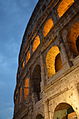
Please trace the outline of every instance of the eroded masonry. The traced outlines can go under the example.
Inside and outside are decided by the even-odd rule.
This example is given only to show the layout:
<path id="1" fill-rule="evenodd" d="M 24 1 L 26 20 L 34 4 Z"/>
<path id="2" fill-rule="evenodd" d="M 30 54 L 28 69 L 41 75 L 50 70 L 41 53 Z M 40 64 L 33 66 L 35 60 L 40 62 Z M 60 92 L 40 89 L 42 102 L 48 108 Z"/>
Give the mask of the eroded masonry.
<path id="1" fill-rule="evenodd" d="M 14 94 L 14 115 L 13 119 L 79 119 L 79 0 L 39 0 L 33 12 L 26 29 L 24 34 L 20 51 L 19 55 L 18 66 L 16 88 Z"/>

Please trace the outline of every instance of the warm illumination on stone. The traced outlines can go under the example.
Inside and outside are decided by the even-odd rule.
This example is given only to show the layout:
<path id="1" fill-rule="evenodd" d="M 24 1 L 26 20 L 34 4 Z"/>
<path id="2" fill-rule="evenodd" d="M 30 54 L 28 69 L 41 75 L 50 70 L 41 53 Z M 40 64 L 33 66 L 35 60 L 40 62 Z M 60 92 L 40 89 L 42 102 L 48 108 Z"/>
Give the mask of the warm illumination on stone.
<path id="1" fill-rule="evenodd" d="M 30 58 L 30 51 L 28 51 L 26 57 L 26 64 Z"/>
<path id="2" fill-rule="evenodd" d="M 43 32 L 44 38 L 46 36 L 54 25 L 52 18 L 51 18 L 47 20 L 44 26 Z"/>
<path id="3" fill-rule="evenodd" d="M 56 57 L 60 52 L 58 47 L 57 46 L 53 46 L 48 52 L 46 58 L 47 72 L 48 70 L 48 77 L 50 77 L 56 73 L 55 68 L 55 61 Z M 58 59 L 57 58 L 57 60 L 58 60 Z M 60 66 L 60 63 L 59 64 Z M 58 64 L 57 63 L 57 65 L 58 65 Z M 58 69 L 59 69 L 59 68 L 58 67 Z"/>
<path id="4" fill-rule="evenodd" d="M 29 79 L 27 79 L 25 80 L 24 89 L 24 97 L 26 100 L 27 95 L 28 97 L 29 89 Z"/>
<path id="5" fill-rule="evenodd" d="M 33 49 L 32 47 L 33 52 L 36 50 L 40 43 L 40 39 L 39 36 L 36 36 L 33 43 Z"/>
<path id="6" fill-rule="evenodd" d="M 63 15 L 74 2 L 74 0 L 62 0 L 59 5 L 57 10 L 59 17 L 63 16 Z"/>
<path id="7" fill-rule="evenodd" d="M 75 54 L 79 54 L 77 49 L 76 42 L 77 38 L 79 35 L 79 22 L 78 22 L 74 24 L 73 24 L 68 34 L 68 39 L 69 45 L 71 49 Z"/>

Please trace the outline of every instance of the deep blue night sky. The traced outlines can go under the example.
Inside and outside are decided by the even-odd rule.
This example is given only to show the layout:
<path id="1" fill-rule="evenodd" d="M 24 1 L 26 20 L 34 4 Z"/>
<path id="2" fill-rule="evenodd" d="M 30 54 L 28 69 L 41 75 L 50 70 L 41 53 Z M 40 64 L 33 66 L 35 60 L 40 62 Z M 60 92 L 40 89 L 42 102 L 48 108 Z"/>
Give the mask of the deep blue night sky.
<path id="1" fill-rule="evenodd" d="M 34 8 L 38 0 L 0 0 L 0 119 L 12 119 L 13 115 L 13 98 L 14 90 L 16 83 L 16 76 L 18 60 L 18 56 L 20 48 L 21 43 L 22 41 L 22 37 L 24 32 L 29 19 Z"/>

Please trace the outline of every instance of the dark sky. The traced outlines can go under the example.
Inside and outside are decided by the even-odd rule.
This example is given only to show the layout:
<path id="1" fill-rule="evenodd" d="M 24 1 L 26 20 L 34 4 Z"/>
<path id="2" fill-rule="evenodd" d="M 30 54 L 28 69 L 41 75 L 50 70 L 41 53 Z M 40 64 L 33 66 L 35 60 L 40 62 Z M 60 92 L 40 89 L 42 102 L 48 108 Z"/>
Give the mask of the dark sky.
<path id="1" fill-rule="evenodd" d="M 13 102 L 13 98 L 14 90 L 16 82 L 16 76 L 18 60 L 18 56 L 20 48 L 20 46 L 22 41 L 22 37 L 24 32 L 29 19 L 34 8 L 38 0 L 0 0 L 0 119 L 12 119 L 13 115 L 13 111 L 14 107 Z"/>

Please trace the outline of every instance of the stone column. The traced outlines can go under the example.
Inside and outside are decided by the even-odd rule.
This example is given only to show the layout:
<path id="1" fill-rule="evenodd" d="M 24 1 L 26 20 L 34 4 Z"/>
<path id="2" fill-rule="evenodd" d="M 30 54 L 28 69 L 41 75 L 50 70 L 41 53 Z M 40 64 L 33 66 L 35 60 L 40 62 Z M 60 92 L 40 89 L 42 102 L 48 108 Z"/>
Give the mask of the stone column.
<path id="1" fill-rule="evenodd" d="M 42 29 L 41 29 L 38 34 L 40 38 L 40 44 L 42 44 L 44 37 L 42 31 Z"/>
<path id="2" fill-rule="evenodd" d="M 45 83 L 45 72 L 44 67 L 45 69 L 43 58 L 42 53 L 40 57 L 41 70 L 41 92 L 43 92 Z"/>
<path id="3" fill-rule="evenodd" d="M 70 68 L 70 63 L 68 58 L 67 51 L 66 51 L 64 43 L 62 38 L 60 34 L 58 34 L 58 37 L 60 50 L 61 57 L 63 68 L 66 69 Z M 71 63 L 71 65 L 72 65 L 72 64 Z"/>
<path id="4" fill-rule="evenodd" d="M 49 116 L 49 102 L 47 101 L 45 102 L 44 103 L 44 109 L 45 119 L 50 119 Z"/>
<path id="5" fill-rule="evenodd" d="M 54 21 L 54 25 L 57 21 L 58 19 L 59 18 L 57 13 L 55 9 L 52 9 L 52 15 L 51 13 L 52 20 Z"/>
<path id="6" fill-rule="evenodd" d="M 69 46 L 67 38 L 68 40 L 68 32 L 65 28 L 65 30 L 63 30 L 62 34 L 61 38 L 62 37 L 66 50 L 68 57 L 69 61 L 72 61 L 73 57 L 73 53 L 71 52 Z"/>

